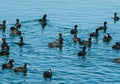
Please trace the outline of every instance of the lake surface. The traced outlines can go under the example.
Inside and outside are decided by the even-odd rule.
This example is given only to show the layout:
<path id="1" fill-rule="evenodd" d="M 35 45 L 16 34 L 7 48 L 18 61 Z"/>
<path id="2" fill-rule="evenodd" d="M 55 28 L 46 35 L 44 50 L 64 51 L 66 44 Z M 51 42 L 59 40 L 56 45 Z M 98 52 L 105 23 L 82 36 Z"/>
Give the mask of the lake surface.
<path id="1" fill-rule="evenodd" d="M 120 84 L 120 64 L 114 63 L 112 59 L 120 57 L 120 51 L 113 50 L 111 46 L 115 44 L 115 42 L 120 41 L 119 37 L 120 33 L 120 21 L 114 23 L 113 18 L 115 11 L 120 16 L 120 0 L 28 0 L 2 0 L 1 2 L 0 9 L 1 13 L 0 14 L 0 24 L 3 20 L 7 20 L 6 30 L 5 34 L 0 31 L 0 38 L 5 37 L 7 42 L 10 47 L 10 54 L 8 58 L 4 56 L 0 56 L 0 65 L 7 62 L 10 58 L 15 60 L 14 67 L 24 66 L 22 65 L 27 62 L 29 66 L 27 76 L 23 76 L 22 74 L 16 74 L 11 70 L 0 70 L 0 84 Z M 87 40 L 90 33 L 95 31 L 95 29 L 102 25 L 103 25 L 104 21 L 107 21 L 107 32 L 100 31 L 99 34 L 98 39 L 93 38 L 92 48 L 87 48 L 86 52 L 86 56 L 84 59 L 81 57 L 77 57 L 77 53 L 82 50 L 82 46 L 73 43 L 73 35 L 70 34 L 70 30 L 75 26 L 73 25 L 78 25 L 78 36 L 83 40 Z M 17 18 L 19 18 L 22 26 L 20 29 L 22 32 L 23 39 L 26 44 L 21 48 L 15 43 L 19 41 L 20 36 L 11 36 L 10 34 L 11 32 L 9 28 L 15 24 Z M 56 41 L 58 38 L 57 34 L 61 32 L 63 35 L 64 41 L 62 50 L 61 51 L 57 48 L 49 48 L 47 43 L 51 42 Z M 39 24 L 38 19 L 42 18 L 44 14 L 47 14 L 47 26 L 42 30 L 40 23 Z M 45 80 L 43 77 L 43 72 L 49 69 L 52 69 L 53 75 L 51 80 Z M 103 37 L 106 33 L 110 33 L 112 37 L 111 42 L 107 44 L 102 41 Z"/>

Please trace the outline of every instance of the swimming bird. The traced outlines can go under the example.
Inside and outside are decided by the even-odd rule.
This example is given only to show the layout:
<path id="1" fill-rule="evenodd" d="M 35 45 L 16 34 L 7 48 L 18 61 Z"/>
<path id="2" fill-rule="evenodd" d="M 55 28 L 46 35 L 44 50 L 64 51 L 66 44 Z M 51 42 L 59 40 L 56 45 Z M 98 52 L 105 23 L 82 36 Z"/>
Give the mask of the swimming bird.
<path id="1" fill-rule="evenodd" d="M 5 32 L 6 26 L 6 19 L 5 21 L 4 19 L 2 24 L 0 24 L 0 29 L 4 30 L 2 31 Z"/>
<path id="2" fill-rule="evenodd" d="M 6 38 L 2 38 L 2 42 L 1 47 L 2 51 L 9 51 L 9 46 L 6 41 Z"/>
<path id="3" fill-rule="evenodd" d="M 98 37 L 99 33 L 98 35 L 99 28 L 97 28 L 96 31 L 89 34 L 90 37 Z"/>
<path id="4" fill-rule="evenodd" d="M 72 28 L 70 32 L 72 34 L 77 34 L 78 30 L 77 29 L 78 25 L 75 25 L 73 30 Z"/>
<path id="5" fill-rule="evenodd" d="M 81 40 L 80 45 L 88 46 L 86 47 L 91 47 L 92 42 L 92 38 L 88 38 L 88 41 L 82 41 Z"/>
<path id="6" fill-rule="evenodd" d="M 100 25 L 99 30 L 104 30 L 102 31 L 106 32 L 107 26 L 107 21 L 105 21 L 103 26 L 101 26 Z"/>
<path id="7" fill-rule="evenodd" d="M 7 56 L 8 58 L 9 52 L 10 51 L 0 51 L 0 56 Z"/>
<path id="8" fill-rule="evenodd" d="M 14 72 L 23 72 L 24 76 L 28 75 L 27 74 L 27 63 L 25 63 L 23 67 L 20 67 L 14 68 Z"/>
<path id="9" fill-rule="evenodd" d="M 10 59 L 9 62 L 2 65 L 2 70 L 7 69 L 9 69 L 13 68 L 14 64 L 14 59 Z"/>
<path id="10" fill-rule="evenodd" d="M 59 35 L 59 37 L 58 41 L 54 42 L 48 43 L 48 46 L 51 48 L 56 47 L 60 48 L 61 51 L 63 43 L 62 33 L 57 34 Z"/>
<path id="11" fill-rule="evenodd" d="M 62 44 L 64 39 L 63 40 L 62 33 L 60 33 L 58 34 L 59 38 L 58 41 L 61 45 Z"/>
<path id="12" fill-rule="evenodd" d="M 22 27 L 21 26 L 20 22 L 19 24 L 19 19 L 16 19 L 15 27 L 18 28 Z"/>
<path id="13" fill-rule="evenodd" d="M 39 20 L 41 24 L 42 28 L 43 29 L 47 24 L 47 18 L 46 20 L 47 16 L 48 15 L 44 14 L 43 18 Z"/>
<path id="14" fill-rule="evenodd" d="M 52 76 L 52 71 L 53 70 L 49 69 L 48 70 L 43 72 L 43 77 L 46 78 L 51 78 Z"/>
<path id="15" fill-rule="evenodd" d="M 109 42 L 112 38 L 108 32 L 107 35 L 106 34 L 103 38 L 103 42 Z"/>
<path id="16" fill-rule="evenodd" d="M 0 29 L 5 29 L 6 27 L 6 20 L 3 20 L 3 24 L 0 24 Z"/>
<path id="17" fill-rule="evenodd" d="M 80 45 L 81 39 L 79 37 L 78 38 L 76 32 L 74 35 L 73 42 L 76 43 L 78 42 Z"/>
<path id="18" fill-rule="evenodd" d="M 21 35 L 20 40 L 17 44 L 20 46 L 23 46 L 24 44 L 23 37 Z"/>
<path id="19" fill-rule="evenodd" d="M 120 43 L 118 42 L 116 42 L 116 44 L 111 47 L 114 49 L 120 49 Z"/>
<path id="20" fill-rule="evenodd" d="M 118 21 L 119 20 L 119 16 L 118 18 L 116 11 L 114 14 L 113 20 L 114 18 L 114 22 Z"/>
<path id="21" fill-rule="evenodd" d="M 80 51 L 78 52 L 78 56 L 85 56 L 86 54 L 86 46 L 84 46 L 82 51 Z"/>
<path id="22" fill-rule="evenodd" d="M 47 16 L 45 13 L 42 18 L 43 19 L 39 19 L 39 21 L 45 20 L 46 22 L 47 18 L 46 20 Z"/>
<path id="23" fill-rule="evenodd" d="M 19 35 L 20 36 L 21 35 L 21 31 L 14 27 L 11 27 L 10 29 L 12 34 L 15 35 Z"/>

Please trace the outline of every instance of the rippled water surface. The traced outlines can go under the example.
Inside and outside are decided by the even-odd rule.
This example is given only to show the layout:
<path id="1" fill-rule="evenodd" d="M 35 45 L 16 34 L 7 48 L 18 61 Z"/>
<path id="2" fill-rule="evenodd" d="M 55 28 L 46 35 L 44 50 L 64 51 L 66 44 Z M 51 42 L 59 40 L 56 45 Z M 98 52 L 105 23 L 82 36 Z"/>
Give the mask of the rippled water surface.
<path id="1" fill-rule="evenodd" d="M 112 46 L 116 41 L 120 41 L 119 37 L 120 33 L 120 21 L 114 23 L 113 18 L 115 11 L 120 16 L 120 0 L 2 0 L 0 3 L 0 24 L 3 20 L 7 20 L 6 30 L 5 34 L 0 31 L 0 38 L 5 37 L 7 42 L 10 47 L 10 54 L 8 58 L 4 56 L 0 56 L 0 67 L 4 63 L 8 62 L 9 59 L 15 59 L 14 67 L 23 66 L 24 62 L 29 64 L 27 76 L 22 76 L 22 74 L 17 74 L 13 73 L 13 70 L 0 70 L 0 84 L 120 84 L 120 64 L 112 62 L 112 59 L 120 57 L 120 51 L 112 50 Z M 107 27 L 108 25 L 107 31 L 112 37 L 112 41 L 109 43 L 103 43 L 102 39 L 105 34 L 107 34 L 100 30 L 98 39 L 93 38 L 92 48 L 87 48 L 86 52 L 86 56 L 84 59 L 76 55 L 81 49 L 82 51 L 82 46 L 73 43 L 73 35 L 70 34 L 70 31 L 76 23 L 78 26 L 78 36 L 83 40 L 87 40 L 91 32 L 95 31 L 96 28 L 103 25 L 104 21 L 108 22 Z M 10 27 L 15 25 L 16 18 L 19 18 L 22 26 L 20 29 L 22 31 L 22 35 L 26 44 L 21 48 L 15 43 L 19 41 L 19 36 L 10 36 L 11 30 L 10 32 Z M 59 38 L 57 35 L 60 31 L 63 35 L 64 41 L 62 50 L 61 51 L 57 48 L 49 48 L 47 43 L 55 41 Z M 45 14 L 47 14 L 47 25 L 43 31 L 40 24 L 40 23 L 37 21 Z M 51 80 L 45 80 L 43 77 L 43 71 L 49 70 L 47 69 L 52 69 L 53 75 Z"/>

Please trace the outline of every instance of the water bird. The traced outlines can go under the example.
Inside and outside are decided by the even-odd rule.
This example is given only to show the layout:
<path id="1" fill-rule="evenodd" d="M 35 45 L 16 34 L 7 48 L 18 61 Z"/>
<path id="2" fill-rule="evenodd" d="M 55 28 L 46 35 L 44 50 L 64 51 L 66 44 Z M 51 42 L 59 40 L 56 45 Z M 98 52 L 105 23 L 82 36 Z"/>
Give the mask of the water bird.
<path id="1" fill-rule="evenodd" d="M 90 37 L 98 37 L 99 33 L 98 35 L 99 28 L 97 28 L 96 31 L 89 34 Z"/>
<path id="2" fill-rule="evenodd" d="M 2 51 L 9 51 L 9 46 L 6 41 L 6 38 L 2 38 L 2 42 L 1 47 Z"/>
<path id="3" fill-rule="evenodd" d="M 76 43 L 78 42 L 80 45 L 81 39 L 79 37 L 78 38 L 76 32 L 74 35 L 73 42 Z"/>
<path id="4" fill-rule="evenodd" d="M 11 27 L 10 29 L 12 34 L 15 35 L 19 35 L 20 36 L 21 35 L 21 31 L 14 27 Z"/>
<path id="5" fill-rule="evenodd" d="M 46 78 L 51 78 L 52 76 L 52 71 L 53 70 L 49 69 L 48 70 L 43 72 L 43 77 Z"/>
<path id="6" fill-rule="evenodd" d="M 44 20 L 48 20 L 46 18 L 48 17 L 46 16 L 48 15 L 44 14 L 41 20 L 40 18 L 39 21 L 42 21 L 44 18 Z"/>
<path id="7" fill-rule="evenodd" d="M 0 24 L 0 29 L 2 29 L 5 33 L 6 25 L 6 19 L 5 21 L 4 19 L 2 24 Z"/>
<path id="8" fill-rule="evenodd" d="M 120 43 L 118 42 L 116 42 L 115 45 L 112 46 L 113 49 L 120 49 Z"/>
<path id="9" fill-rule="evenodd" d="M 78 25 L 75 25 L 73 30 L 72 28 L 70 32 L 72 34 L 77 34 L 78 30 L 77 29 Z"/>
<path id="10" fill-rule="evenodd" d="M 19 19 L 16 19 L 15 27 L 18 28 L 22 27 L 21 26 L 20 22 L 19 24 Z"/>
<path id="11" fill-rule="evenodd" d="M 45 13 L 42 19 L 39 19 L 40 23 L 41 23 L 42 29 L 47 25 L 47 18 L 46 20 L 47 16 Z"/>
<path id="12" fill-rule="evenodd" d="M 9 52 L 10 51 L 0 51 L 0 56 L 7 56 L 8 58 Z"/>
<path id="13" fill-rule="evenodd" d="M 113 20 L 114 18 L 114 22 L 118 21 L 119 20 L 119 16 L 118 18 L 116 11 L 114 14 Z"/>
<path id="14" fill-rule="evenodd" d="M 0 24 L 0 29 L 5 29 L 6 27 L 6 20 L 3 20 L 3 24 Z"/>
<path id="15" fill-rule="evenodd" d="M 50 48 L 57 47 L 61 49 L 62 49 L 63 42 L 62 33 L 57 34 L 59 35 L 59 37 L 58 41 L 54 42 L 48 43 L 48 45 Z"/>
<path id="16" fill-rule="evenodd" d="M 99 30 L 104 30 L 102 31 L 106 32 L 107 26 L 107 21 L 105 21 L 103 26 L 101 26 L 100 25 Z"/>
<path id="17" fill-rule="evenodd" d="M 10 59 L 8 63 L 2 64 L 2 70 L 6 69 L 10 69 L 13 68 L 14 64 L 14 59 Z"/>
<path id="18" fill-rule="evenodd" d="M 103 38 L 103 42 L 107 42 L 111 41 L 112 38 L 108 32 L 107 35 L 106 34 Z"/>
<path id="19" fill-rule="evenodd" d="M 88 46 L 86 47 L 91 47 L 92 42 L 92 38 L 88 38 L 88 41 L 82 41 L 81 40 L 80 45 Z"/>
<path id="20" fill-rule="evenodd" d="M 14 72 L 23 72 L 23 75 L 26 76 L 27 74 L 27 65 L 29 64 L 25 63 L 23 67 L 20 67 L 14 68 Z"/>
<path id="21" fill-rule="evenodd" d="M 86 54 L 86 46 L 84 46 L 82 51 L 80 51 L 78 52 L 78 56 L 85 56 Z"/>
<path id="22" fill-rule="evenodd" d="M 23 37 L 21 35 L 20 40 L 17 44 L 20 46 L 23 46 L 25 44 L 23 40 Z"/>

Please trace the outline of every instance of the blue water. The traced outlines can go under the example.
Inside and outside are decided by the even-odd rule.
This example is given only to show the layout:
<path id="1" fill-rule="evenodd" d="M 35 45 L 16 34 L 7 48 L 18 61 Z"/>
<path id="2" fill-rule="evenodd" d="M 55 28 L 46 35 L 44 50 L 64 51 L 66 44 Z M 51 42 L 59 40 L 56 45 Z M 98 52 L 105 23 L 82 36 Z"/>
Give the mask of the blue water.
<path id="1" fill-rule="evenodd" d="M 0 84 L 120 84 L 120 64 L 112 62 L 112 59 L 120 57 L 120 51 L 113 50 L 111 46 L 117 41 L 120 41 L 119 37 L 120 33 L 119 34 L 120 28 L 120 20 L 115 24 L 112 18 L 114 16 L 114 12 L 117 12 L 120 17 L 120 7 L 119 0 L 28 0 L 2 0 L 0 3 L 0 24 L 3 20 L 7 20 L 7 28 L 5 34 L 1 32 L 0 36 L 1 40 L 4 36 L 5 37 L 10 47 L 10 54 L 8 58 L 3 56 L 0 57 L 0 65 L 7 62 L 10 58 L 15 60 L 14 67 L 23 66 L 24 62 L 29 64 L 27 76 L 22 76 L 22 74 L 16 74 L 11 70 L 0 70 Z M 77 56 L 77 54 L 82 48 L 82 46 L 76 45 L 74 44 L 72 38 L 74 37 L 69 33 L 76 23 L 78 26 L 78 36 L 83 40 L 87 40 L 91 32 L 95 31 L 96 28 L 102 25 L 104 21 L 108 21 L 108 27 L 107 31 L 112 37 L 112 41 L 107 44 L 102 41 L 103 36 L 107 33 L 101 32 L 103 31 L 99 32 L 99 36 L 97 40 L 94 37 L 92 47 L 87 49 L 85 59 Z M 19 18 L 22 26 L 20 29 L 24 38 L 25 45 L 21 48 L 17 45 L 15 43 L 19 41 L 19 36 L 10 36 L 11 30 L 10 32 L 10 27 L 14 25 L 16 21 L 16 18 Z M 57 35 L 60 31 L 63 35 L 64 41 L 62 52 L 57 48 L 52 48 L 52 49 L 48 47 L 48 43 L 56 40 L 58 37 Z M 47 25 L 43 31 L 40 24 L 40 23 L 36 20 L 42 18 L 43 14 L 47 14 Z M 51 80 L 45 80 L 43 77 L 43 71 L 50 69 L 48 68 L 52 69 L 53 75 Z"/>

